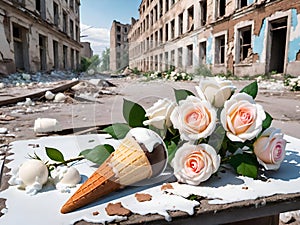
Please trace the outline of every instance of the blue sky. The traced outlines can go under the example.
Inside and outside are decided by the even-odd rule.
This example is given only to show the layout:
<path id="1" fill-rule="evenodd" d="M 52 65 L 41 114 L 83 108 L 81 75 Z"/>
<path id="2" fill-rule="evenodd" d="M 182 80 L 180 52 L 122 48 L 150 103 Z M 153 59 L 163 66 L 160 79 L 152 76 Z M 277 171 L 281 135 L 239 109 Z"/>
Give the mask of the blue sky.
<path id="1" fill-rule="evenodd" d="M 114 20 L 120 21 L 122 23 L 130 23 L 132 17 L 137 18 L 139 17 L 138 8 L 142 0 L 81 0 L 80 12 L 81 16 L 81 35 L 86 37 L 81 38 L 81 41 L 89 41 L 95 54 L 101 55 L 101 52 L 107 47 L 109 47 L 109 35 L 112 22 Z"/>

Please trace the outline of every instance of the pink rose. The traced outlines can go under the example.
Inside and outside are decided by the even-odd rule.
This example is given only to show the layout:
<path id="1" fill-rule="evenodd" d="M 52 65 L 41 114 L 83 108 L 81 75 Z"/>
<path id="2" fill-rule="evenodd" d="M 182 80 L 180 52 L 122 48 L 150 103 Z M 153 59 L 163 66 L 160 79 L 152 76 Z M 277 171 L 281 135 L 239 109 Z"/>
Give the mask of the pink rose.
<path id="1" fill-rule="evenodd" d="M 214 131 L 216 124 L 216 112 L 209 102 L 205 101 L 193 96 L 188 96 L 187 99 L 180 101 L 178 106 L 174 110 L 171 115 L 170 119 L 173 124 L 174 128 L 178 129 L 183 140 L 195 140 L 208 137 Z"/>
<path id="2" fill-rule="evenodd" d="M 247 140 L 251 140 L 257 136 L 261 132 L 262 128 L 262 124 L 266 116 L 266 115 L 261 105 L 255 103 L 255 102 L 251 96 L 245 93 L 239 93 L 232 96 L 229 100 L 225 102 L 224 107 L 221 113 L 221 122 L 224 128 L 227 132 L 227 137 L 232 141 L 237 141 L 244 142 Z"/>
<path id="3" fill-rule="evenodd" d="M 257 157 L 258 162 L 266 168 L 264 169 L 271 170 L 277 170 L 279 167 L 285 156 L 285 154 L 286 140 L 284 139 L 280 129 L 278 129 L 271 127 L 264 131 L 260 137 L 255 141 L 254 146 L 254 152 Z"/>
<path id="4" fill-rule="evenodd" d="M 174 159 L 172 161 L 172 165 L 174 169 L 174 174 L 180 183 L 181 182 L 193 185 L 198 185 L 203 182 L 209 179 L 213 173 L 217 171 L 220 165 L 220 157 L 212 146 L 205 144 L 194 145 L 186 143 L 176 151 Z"/>

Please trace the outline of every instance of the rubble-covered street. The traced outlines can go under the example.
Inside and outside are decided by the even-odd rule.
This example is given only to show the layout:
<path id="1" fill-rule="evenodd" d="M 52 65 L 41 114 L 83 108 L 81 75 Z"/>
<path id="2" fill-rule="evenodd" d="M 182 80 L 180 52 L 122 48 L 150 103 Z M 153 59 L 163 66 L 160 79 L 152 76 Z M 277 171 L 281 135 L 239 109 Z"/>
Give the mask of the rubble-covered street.
<path id="1" fill-rule="evenodd" d="M 54 135 L 79 134 L 95 132 L 99 132 L 102 126 L 115 122 L 119 122 L 123 121 L 122 114 L 122 104 L 123 98 L 136 101 L 146 108 L 155 102 L 158 98 L 165 97 L 173 98 L 173 88 L 178 89 L 187 89 L 195 92 L 194 86 L 198 84 L 199 79 L 194 79 L 193 81 L 177 82 L 166 81 L 162 82 L 160 80 L 146 81 L 142 77 L 130 76 L 113 78 L 107 75 L 95 75 L 91 76 L 83 74 L 79 75 L 71 73 L 53 72 L 49 75 L 39 73 L 34 75 L 22 74 L 14 74 L 8 77 L 2 77 L 0 94 L 1 114 L 0 121 L 1 143 L 6 144 L 13 141 L 22 139 L 35 138 L 42 135 Z M 299 128 L 300 124 L 300 93 L 288 91 L 281 82 L 261 81 L 257 101 L 262 104 L 266 111 L 270 112 L 274 118 L 273 125 L 283 130 L 285 134 L 300 138 Z M 52 132 L 40 133 L 41 130 L 34 130 L 35 121 L 39 118 L 51 118 L 57 120 L 57 127 Z M 246 84 L 252 82 L 249 80 L 233 81 L 238 89 Z"/>

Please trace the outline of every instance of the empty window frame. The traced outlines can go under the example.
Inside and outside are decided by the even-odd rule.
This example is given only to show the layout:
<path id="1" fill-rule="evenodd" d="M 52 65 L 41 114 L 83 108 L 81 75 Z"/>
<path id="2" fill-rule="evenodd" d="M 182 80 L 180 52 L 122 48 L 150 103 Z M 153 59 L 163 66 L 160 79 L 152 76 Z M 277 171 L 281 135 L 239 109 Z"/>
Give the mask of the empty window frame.
<path id="1" fill-rule="evenodd" d="M 161 18 L 163 14 L 163 0 L 159 0 L 159 18 Z"/>
<path id="2" fill-rule="evenodd" d="M 121 31 L 121 26 L 117 25 L 116 28 L 117 32 L 120 33 Z"/>
<path id="3" fill-rule="evenodd" d="M 200 2 L 200 25 L 202 26 L 206 25 L 207 21 L 207 0 L 203 0 L 201 1 Z"/>
<path id="4" fill-rule="evenodd" d="M 154 40 L 155 38 L 154 42 L 155 40 L 154 45 L 155 47 L 158 46 L 158 31 L 156 31 L 154 35 Z"/>
<path id="5" fill-rule="evenodd" d="M 206 41 L 202 41 L 204 42 L 200 42 L 199 45 L 199 61 L 200 65 L 202 65 L 206 64 L 206 54 L 207 56 L 206 49 Z"/>
<path id="6" fill-rule="evenodd" d="M 68 22 L 67 18 L 67 14 L 64 10 L 63 13 L 63 32 L 66 33 L 67 33 L 67 20 Z"/>
<path id="7" fill-rule="evenodd" d="M 224 64 L 225 62 L 225 35 L 222 35 L 215 38 L 215 64 Z"/>
<path id="8" fill-rule="evenodd" d="M 187 47 L 187 66 L 192 66 L 193 64 L 193 44 L 189 45 Z"/>
<path id="9" fill-rule="evenodd" d="M 224 16 L 226 12 L 226 0 L 217 0 L 216 3 L 217 10 L 216 17 L 218 18 Z"/>
<path id="10" fill-rule="evenodd" d="M 163 42 L 163 28 L 160 28 L 159 31 L 159 44 Z"/>
<path id="11" fill-rule="evenodd" d="M 175 66 L 175 50 L 172 50 L 171 53 L 171 62 L 170 62 L 172 66 Z"/>
<path id="12" fill-rule="evenodd" d="M 155 5 L 153 10 L 154 16 L 154 21 L 157 21 L 158 19 L 158 9 L 157 5 Z"/>
<path id="13" fill-rule="evenodd" d="M 170 22 L 171 30 L 171 39 L 175 38 L 175 19 L 174 19 Z"/>
<path id="14" fill-rule="evenodd" d="M 47 69 L 47 64 L 46 53 L 47 49 L 46 48 L 46 37 L 40 34 L 39 37 L 39 47 L 40 63 L 40 70 L 44 71 L 45 70 Z"/>
<path id="15" fill-rule="evenodd" d="M 187 25 L 187 27 L 188 25 L 187 30 L 190 31 L 194 30 L 194 8 L 193 6 L 189 8 L 188 11 L 188 19 L 187 23 L 188 21 Z"/>
<path id="16" fill-rule="evenodd" d="M 54 69 L 58 69 L 59 67 L 59 59 L 58 46 L 58 42 L 53 40 L 53 55 L 54 65 Z"/>
<path id="17" fill-rule="evenodd" d="M 182 35 L 183 33 L 183 13 L 182 13 L 178 15 L 178 31 L 179 35 Z"/>
<path id="18" fill-rule="evenodd" d="M 40 16 L 44 19 L 46 19 L 46 5 L 45 0 L 36 0 L 35 3 L 36 10 L 40 13 Z"/>
<path id="19" fill-rule="evenodd" d="M 165 41 L 167 42 L 169 38 L 168 32 L 169 30 L 167 22 L 165 25 Z"/>
<path id="20" fill-rule="evenodd" d="M 150 25 L 152 26 L 154 22 L 153 10 L 151 10 L 150 13 Z"/>
<path id="21" fill-rule="evenodd" d="M 165 3 L 165 12 L 168 12 L 169 10 L 169 0 L 166 0 Z"/>
<path id="22" fill-rule="evenodd" d="M 68 65 L 68 54 L 67 56 L 68 52 L 68 47 L 64 45 L 63 48 L 63 68 L 66 69 L 67 69 Z"/>
<path id="23" fill-rule="evenodd" d="M 237 8 L 239 9 L 244 7 L 248 5 L 248 0 L 238 0 L 238 4 Z"/>
<path id="24" fill-rule="evenodd" d="M 169 68 L 169 63 L 168 52 L 165 52 L 165 70 L 168 70 Z"/>
<path id="25" fill-rule="evenodd" d="M 251 57 L 252 51 L 252 43 L 251 39 L 252 35 L 251 26 L 247 26 L 247 27 L 242 28 L 238 30 L 239 40 L 239 62 L 241 62 L 245 60 L 250 57 Z"/>
<path id="26" fill-rule="evenodd" d="M 71 38 L 75 39 L 74 38 L 74 24 L 73 20 L 70 19 L 70 34 Z"/>
<path id="27" fill-rule="evenodd" d="M 182 47 L 180 48 L 178 48 L 178 63 L 177 61 L 178 67 L 182 67 L 182 61 L 183 57 L 182 56 L 183 52 Z"/>
<path id="28" fill-rule="evenodd" d="M 59 25 L 59 9 L 58 4 L 54 2 L 53 4 L 53 8 L 54 20 L 54 25 L 57 26 Z"/>

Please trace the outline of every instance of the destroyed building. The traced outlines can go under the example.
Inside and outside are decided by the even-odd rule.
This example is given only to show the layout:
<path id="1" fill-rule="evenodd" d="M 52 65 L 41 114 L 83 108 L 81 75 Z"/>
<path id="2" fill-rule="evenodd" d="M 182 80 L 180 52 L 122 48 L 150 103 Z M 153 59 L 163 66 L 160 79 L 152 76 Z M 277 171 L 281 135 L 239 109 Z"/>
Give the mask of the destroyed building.
<path id="1" fill-rule="evenodd" d="M 128 38 L 127 40 L 128 33 L 130 29 L 130 24 L 123 24 L 119 22 L 114 20 L 111 27 L 110 34 L 110 70 L 114 71 L 125 68 L 129 64 L 128 51 Z"/>
<path id="2" fill-rule="evenodd" d="M 171 66 L 189 72 L 193 72 L 202 66 L 208 67 L 214 74 L 223 73 L 231 73 L 238 76 L 274 73 L 282 73 L 294 75 L 300 75 L 300 0 L 202 0 L 198 1 L 192 0 L 142 0 L 139 9 L 139 19 L 134 23 L 128 35 L 129 43 L 129 68 L 137 68 L 142 71 L 156 70 L 161 71 L 167 70 Z"/>
<path id="3" fill-rule="evenodd" d="M 80 63 L 80 53 L 81 47 L 80 40 L 80 0 L 0 0 L 0 73 L 7 74 L 17 71 L 35 72 L 40 71 L 47 71 L 55 69 L 62 70 L 74 70 L 78 68 Z"/>
<path id="4" fill-rule="evenodd" d="M 93 51 L 91 47 L 91 43 L 89 42 L 80 42 L 83 47 L 82 46 L 81 53 L 81 57 L 91 58 L 93 55 Z"/>

